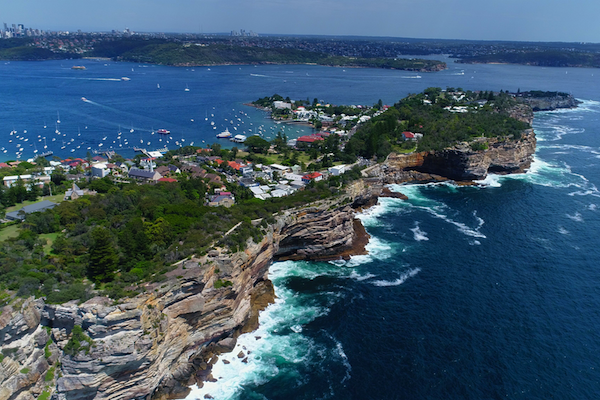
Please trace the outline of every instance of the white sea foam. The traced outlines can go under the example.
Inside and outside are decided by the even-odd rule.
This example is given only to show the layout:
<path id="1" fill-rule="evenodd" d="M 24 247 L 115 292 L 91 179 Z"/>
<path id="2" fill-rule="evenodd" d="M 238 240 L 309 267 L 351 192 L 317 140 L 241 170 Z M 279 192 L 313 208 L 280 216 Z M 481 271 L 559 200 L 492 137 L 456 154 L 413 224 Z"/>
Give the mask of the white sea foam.
<path id="1" fill-rule="evenodd" d="M 342 383 L 350 379 L 351 378 L 351 374 L 352 368 L 350 363 L 349 363 L 347 355 L 346 355 L 342 345 L 339 341 L 329 335 L 328 335 L 335 343 L 336 344 L 335 351 L 341 360 L 343 365 L 344 365 L 346 372 L 344 378 L 342 379 Z M 333 395 L 333 391 L 331 394 Z"/>
<path id="2" fill-rule="evenodd" d="M 349 278 L 353 279 L 357 281 L 362 281 L 370 279 L 376 277 L 376 275 L 370 273 L 364 274 L 366 275 L 361 275 L 355 271 L 351 271 L 353 272 L 350 274 Z"/>
<path id="3" fill-rule="evenodd" d="M 593 203 L 592 203 L 587 206 L 587 209 L 591 211 L 595 211 L 597 209 L 597 205 Z"/>
<path id="4" fill-rule="evenodd" d="M 475 180 L 474 182 L 481 186 L 488 187 L 501 187 L 501 180 L 503 176 L 498 175 L 494 174 L 488 174 L 485 179 L 481 180 Z"/>
<path id="5" fill-rule="evenodd" d="M 186 399 L 192 400 L 204 398 L 207 394 L 218 399 L 229 399 L 236 398 L 246 385 L 257 386 L 267 382 L 281 372 L 285 366 L 304 363 L 321 358 L 320 354 L 328 350 L 302 334 L 304 325 L 329 312 L 328 307 L 316 306 L 313 302 L 302 301 L 302 296 L 278 283 L 283 279 L 297 275 L 298 270 L 292 268 L 299 263 L 302 270 L 302 263 L 288 262 L 274 263 L 270 270 L 270 276 L 275 285 L 276 302 L 268 306 L 260 315 L 260 325 L 256 331 L 239 336 L 234 352 L 221 355 L 218 362 L 213 366 L 212 374 L 218 382 L 204 382 L 202 389 L 194 385 Z M 331 357 L 345 367 L 348 375 L 351 368 L 341 345 L 332 338 L 336 344 Z M 338 301 L 331 293 L 322 293 L 329 298 Z M 240 351 L 244 353 L 243 359 L 237 356 Z"/>
<path id="6" fill-rule="evenodd" d="M 479 231 L 483 224 L 479 220 L 477 228 L 471 228 L 464 223 L 456 221 L 449 217 L 445 214 L 437 210 L 433 207 L 420 207 L 429 213 L 433 216 L 451 224 L 455 226 L 458 230 L 460 232 L 468 236 L 486 239 L 486 235 L 485 235 Z"/>
<path id="7" fill-rule="evenodd" d="M 572 215 L 568 214 L 566 214 L 567 217 L 572 220 L 578 222 L 584 222 L 582 215 L 578 212 L 574 212 L 576 213 Z"/>
<path id="8" fill-rule="evenodd" d="M 381 226 L 381 221 L 380 217 L 388 213 L 399 206 L 400 206 L 403 201 L 404 200 L 392 198 L 379 198 L 378 204 L 358 214 L 356 218 L 360 219 L 364 226 Z"/>
<path id="9" fill-rule="evenodd" d="M 440 184 L 435 184 L 419 185 L 415 184 L 411 185 L 390 185 L 390 188 L 395 191 L 401 191 L 409 197 L 409 201 L 404 201 L 401 206 L 405 207 L 423 210 L 435 217 L 443 220 L 457 227 L 460 232 L 468 236 L 480 238 L 487 238 L 484 234 L 479 231 L 482 226 L 484 221 L 475 214 L 473 214 L 479 225 L 474 228 L 469 227 L 467 224 L 457 221 L 447 215 L 451 210 L 446 204 L 432 200 L 424 196 L 421 191 L 423 187 L 430 186 L 439 186 Z M 458 191 L 459 189 L 456 185 L 444 185 Z M 416 235 L 417 231 L 411 229 L 415 235 L 415 240 L 418 240 Z M 418 237 L 422 240 L 427 240 L 422 237 Z"/>
<path id="10" fill-rule="evenodd" d="M 427 236 L 427 232 L 421 230 L 419 226 L 419 222 L 417 221 L 414 228 L 410 229 L 413 233 L 414 239 L 416 241 L 428 241 L 429 239 Z"/>
<path id="11" fill-rule="evenodd" d="M 365 264 L 377 260 L 384 260 L 390 258 L 394 253 L 394 251 L 391 244 L 384 241 L 376 237 L 372 236 L 370 237 L 369 242 L 365 248 L 369 254 L 363 255 L 351 256 L 350 260 L 345 261 L 345 267 L 356 267 L 360 265 Z"/>
<path id="12" fill-rule="evenodd" d="M 559 226 L 558 231 L 561 234 L 565 235 L 569 235 L 571 233 L 568 230 L 561 226 Z"/>
<path id="13" fill-rule="evenodd" d="M 404 273 L 402 273 L 398 279 L 391 281 L 381 280 L 377 280 L 372 282 L 373 285 L 381 287 L 396 286 L 403 284 L 406 280 L 412 277 L 413 277 L 421 271 L 420 268 L 414 268 L 416 269 L 411 269 Z"/>

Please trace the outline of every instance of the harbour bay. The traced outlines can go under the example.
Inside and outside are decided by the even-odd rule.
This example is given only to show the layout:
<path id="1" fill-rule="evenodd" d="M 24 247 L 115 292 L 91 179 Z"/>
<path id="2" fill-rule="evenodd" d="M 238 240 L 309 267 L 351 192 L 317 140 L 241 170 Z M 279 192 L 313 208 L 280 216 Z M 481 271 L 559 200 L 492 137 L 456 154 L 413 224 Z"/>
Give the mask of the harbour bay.
<path id="1" fill-rule="evenodd" d="M 192 392 L 189 398 L 202 398 L 206 393 L 218 398 L 459 398 L 592 398 L 600 389 L 597 360 L 600 294 L 598 288 L 600 255 L 596 243 L 600 143 L 597 138 L 600 113 L 597 79 L 591 69 L 553 69 L 499 65 L 453 65 L 440 73 L 420 74 L 396 71 L 303 66 L 217 67 L 188 69 L 88 61 L 86 71 L 72 71 L 68 62 L 54 62 L 2 64 L 1 147 L 10 148 L 9 133 L 13 129 L 29 138 L 22 159 L 34 156 L 32 143 L 42 132 L 44 121 L 52 133 L 58 111 L 64 136 L 54 154 L 85 156 L 85 150 L 60 149 L 63 140 L 75 138 L 80 130 L 84 148 L 98 149 L 104 135 L 115 140 L 120 124 L 123 135 L 160 147 L 151 137 L 151 129 L 170 128 L 173 141 L 208 143 L 242 111 L 255 126 L 262 124 L 271 132 L 284 127 L 264 119 L 262 112 L 241 104 L 274 93 L 293 98 L 318 98 L 338 104 L 373 104 L 380 98 L 388 104 L 430 86 L 451 86 L 474 90 L 561 90 L 585 101 L 578 110 L 538 113 L 533 125 L 539 140 L 535 163 L 527 174 L 507 177 L 492 176 L 477 189 L 447 185 L 416 185 L 393 187 L 409 196 L 409 200 L 384 199 L 361 217 L 371 236 L 370 255 L 356 257 L 348 262 L 320 263 L 290 262 L 273 264 L 271 273 L 279 300 L 262 313 L 259 331 L 241 337 L 238 344 L 252 350 L 245 364 L 233 353 L 221 357 L 231 364 L 217 363 L 213 376 L 218 380 Z M 205 119 L 214 108 L 216 131 Z M 16 158 L 7 152 L 5 160 Z"/>

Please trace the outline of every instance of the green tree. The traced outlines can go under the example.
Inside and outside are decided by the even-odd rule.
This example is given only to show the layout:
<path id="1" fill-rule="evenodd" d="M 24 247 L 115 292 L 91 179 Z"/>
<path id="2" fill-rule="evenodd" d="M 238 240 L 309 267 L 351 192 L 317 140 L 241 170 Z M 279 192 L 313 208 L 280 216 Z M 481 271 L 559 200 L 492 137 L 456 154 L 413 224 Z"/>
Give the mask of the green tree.
<path id="1" fill-rule="evenodd" d="M 215 156 L 220 156 L 221 150 L 221 145 L 218 143 L 213 143 L 212 145 L 211 143 L 212 155 Z"/>
<path id="2" fill-rule="evenodd" d="M 258 136 L 249 136 L 244 143 L 248 148 L 250 152 L 257 153 L 266 153 L 270 147 L 270 143 L 264 139 Z"/>
<path id="3" fill-rule="evenodd" d="M 118 258 L 112 239 L 108 230 L 101 227 L 97 227 L 91 232 L 92 244 L 89 251 L 89 259 L 88 274 L 91 279 L 97 282 L 105 282 L 113 279 L 115 269 L 116 269 Z"/>

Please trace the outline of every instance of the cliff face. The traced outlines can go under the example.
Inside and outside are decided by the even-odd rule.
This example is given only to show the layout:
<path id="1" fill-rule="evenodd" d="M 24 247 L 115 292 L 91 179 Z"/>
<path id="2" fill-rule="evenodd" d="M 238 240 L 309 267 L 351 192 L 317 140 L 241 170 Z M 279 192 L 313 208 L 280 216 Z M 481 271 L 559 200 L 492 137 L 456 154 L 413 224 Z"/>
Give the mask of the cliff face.
<path id="1" fill-rule="evenodd" d="M 463 181 L 484 179 L 488 173 L 497 173 L 501 174 L 523 172 L 530 166 L 536 146 L 535 132 L 531 129 L 523 133 L 520 140 L 498 141 L 492 139 L 485 141 L 489 149 L 478 151 L 473 151 L 469 144 L 463 143 L 457 145 L 452 148 L 426 154 L 421 165 L 414 168 L 418 171 L 440 175 L 453 180 Z"/>
<path id="2" fill-rule="evenodd" d="M 512 140 L 482 139 L 481 143 L 489 147 L 485 150 L 473 151 L 469 143 L 460 143 L 450 148 L 439 151 L 426 152 L 407 154 L 391 154 L 385 162 L 372 168 L 364 173 L 367 178 L 384 184 L 409 182 L 416 183 L 431 182 L 448 180 L 467 181 L 484 179 L 488 173 L 502 174 L 523 172 L 529 168 L 532 161 L 536 146 L 536 139 L 533 130 L 529 129 L 524 132 L 519 140 Z M 528 118 L 528 114 L 523 114 L 522 118 Z"/>
<path id="3" fill-rule="evenodd" d="M 529 97 L 519 98 L 519 100 L 531 107 L 533 111 L 550 111 L 563 108 L 576 108 L 580 102 L 571 95 L 555 95 L 557 96 L 537 97 Z"/>
<path id="4" fill-rule="evenodd" d="M 182 276 L 160 284 L 147 285 L 147 293 L 115 304 L 110 299 L 103 297 L 94 298 L 82 304 L 48 305 L 42 299 L 25 301 L 19 309 L 4 307 L 0 324 L 0 340 L 5 357 L 0 366 L 0 399 L 27 399 L 40 394 L 46 385 L 54 388 L 57 399 L 129 399 L 153 397 L 160 398 L 164 393 L 187 389 L 184 385 L 204 376 L 214 354 L 233 349 L 237 335 L 257 323 L 258 310 L 274 300 L 273 287 L 267 279 L 267 273 L 276 245 L 270 233 L 261 243 L 250 246 L 246 251 L 227 256 L 217 255 L 201 260 L 187 260 L 170 273 Z M 82 340 L 80 350 L 71 356 L 63 353 L 75 325 L 82 326 L 86 335 L 92 339 L 92 346 Z M 52 363 L 62 377 L 46 376 Z M 231 282 L 231 286 L 215 288 L 216 279 Z"/>
<path id="5" fill-rule="evenodd" d="M 349 257 L 352 254 L 365 254 L 364 247 L 368 240 L 368 236 L 359 221 L 355 218 L 353 209 L 348 205 L 331 210 L 320 208 L 310 208 L 294 215 L 291 220 L 280 232 L 279 250 L 275 254 L 276 260 L 319 260 L 323 261 Z"/>
<path id="6" fill-rule="evenodd" d="M 94 298 L 82 304 L 48 305 L 41 299 L 29 299 L 19 304 L 4 307 L 0 316 L 0 343 L 5 356 L 0 365 L 0 400 L 33 399 L 46 390 L 54 392 L 53 399 L 163 399 L 186 394 L 188 385 L 210 379 L 210 369 L 218 354 L 233 350 L 238 334 L 256 329 L 258 322 L 258 313 L 274 300 L 273 286 L 266 276 L 272 259 L 333 259 L 363 252 L 368 237 L 349 206 L 340 206 L 333 201 L 297 211 L 289 211 L 280 215 L 260 244 L 249 243 L 244 253 L 224 254 L 214 251 L 204 258 L 182 261 L 165 282 L 146 285 L 146 292 L 134 298 L 116 302 L 104 297 Z M 81 341 L 73 355 L 65 354 L 64 349 L 72 341 L 74 325 L 80 325 L 92 342 Z M 228 286 L 214 287 L 218 280 Z"/>

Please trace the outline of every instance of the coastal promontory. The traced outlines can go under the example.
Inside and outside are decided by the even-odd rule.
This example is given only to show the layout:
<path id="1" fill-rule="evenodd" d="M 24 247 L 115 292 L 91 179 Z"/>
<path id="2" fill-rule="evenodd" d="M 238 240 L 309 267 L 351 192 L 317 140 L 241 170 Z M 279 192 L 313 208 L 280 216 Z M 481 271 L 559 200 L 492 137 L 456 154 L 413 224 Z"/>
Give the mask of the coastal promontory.
<path id="1" fill-rule="evenodd" d="M 386 188 L 386 184 L 449 181 L 464 183 L 485 178 L 488 174 L 522 173 L 530 167 L 537 143 L 532 127 L 533 110 L 577 105 L 573 98 L 559 93 L 516 93 L 430 88 L 390 106 L 379 104 L 367 109 L 318 104 L 295 106 L 317 118 L 328 112 L 356 112 L 341 135 L 331 128 L 292 148 L 281 135 L 263 147 L 229 150 L 214 145 L 210 148 L 184 148 L 167 155 L 162 171 L 181 170 L 177 177 L 153 183 L 104 179 L 78 181 L 86 190 L 79 199 L 65 200 L 51 209 L 25 216 L 24 220 L 5 223 L 15 234 L 1 242 L 0 331 L 0 400 L 21 400 L 35 398 L 79 399 L 167 399 L 186 395 L 189 386 L 218 378 L 211 375 L 211 367 L 223 352 L 239 351 L 236 338 L 257 328 L 259 312 L 276 299 L 268 274 L 270 264 L 278 260 L 327 261 L 365 254 L 369 236 L 355 214 L 377 203 L 379 196 L 407 198 Z M 342 127 L 342 118 L 327 117 Z M 263 188 L 276 196 L 264 196 Z"/>

